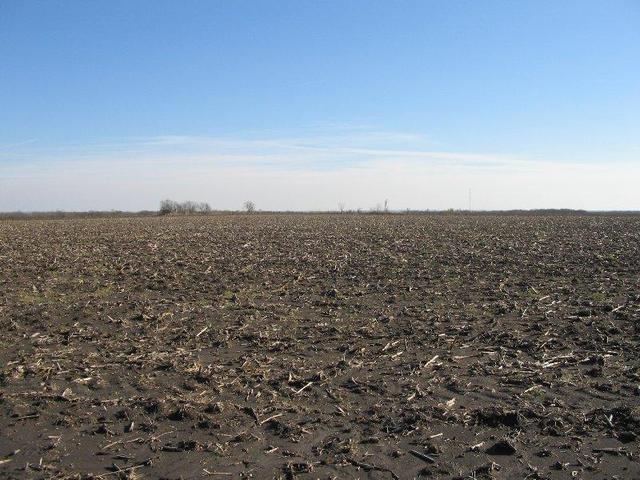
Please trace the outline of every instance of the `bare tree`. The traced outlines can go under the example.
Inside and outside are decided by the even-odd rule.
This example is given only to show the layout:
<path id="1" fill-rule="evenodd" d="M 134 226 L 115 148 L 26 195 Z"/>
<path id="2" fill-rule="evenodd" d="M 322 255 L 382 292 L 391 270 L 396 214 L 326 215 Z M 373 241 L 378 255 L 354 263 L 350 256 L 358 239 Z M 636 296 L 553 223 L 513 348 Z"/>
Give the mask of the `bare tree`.
<path id="1" fill-rule="evenodd" d="M 197 209 L 197 206 L 195 202 L 191 201 L 186 201 L 182 203 L 180 203 L 182 212 L 181 213 L 187 214 L 191 214 L 196 213 Z"/>
<path id="2" fill-rule="evenodd" d="M 255 203 L 252 201 L 247 201 L 243 203 L 244 210 L 248 213 L 254 213 L 256 209 Z"/>
<path id="3" fill-rule="evenodd" d="M 211 208 L 208 203 L 202 202 L 187 201 L 183 202 L 178 202 L 168 199 L 160 201 L 159 215 L 176 214 L 184 214 L 207 213 L 211 212 Z"/>
<path id="4" fill-rule="evenodd" d="M 340 213 L 344 213 L 345 209 L 345 203 L 341 202 L 338 203 L 338 208 Z"/>
<path id="5" fill-rule="evenodd" d="M 159 214 L 161 215 L 165 215 L 173 213 L 176 213 L 178 209 L 178 204 L 174 201 L 169 199 L 165 199 L 160 202 Z"/>

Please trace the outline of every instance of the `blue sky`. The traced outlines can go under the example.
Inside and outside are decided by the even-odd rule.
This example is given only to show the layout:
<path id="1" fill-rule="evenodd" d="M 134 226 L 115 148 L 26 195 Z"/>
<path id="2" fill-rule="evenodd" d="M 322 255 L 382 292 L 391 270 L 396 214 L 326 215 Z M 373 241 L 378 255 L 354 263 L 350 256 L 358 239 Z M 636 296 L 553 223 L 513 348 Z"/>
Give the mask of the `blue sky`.
<path id="1" fill-rule="evenodd" d="M 155 208 L 162 196 L 208 201 L 215 208 L 237 208 L 249 197 L 264 209 L 331 209 L 340 201 L 352 208 L 369 208 L 389 197 L 394 208 L 464 208 L 471 187 L 475 208 L 526 208 L 549 207 L 640 209 L 640 197 L 635 192 L 640 175 L 640 2 L 634 1 L 264 1 L 32 1 L 0 0 L 0 210 Z"/>

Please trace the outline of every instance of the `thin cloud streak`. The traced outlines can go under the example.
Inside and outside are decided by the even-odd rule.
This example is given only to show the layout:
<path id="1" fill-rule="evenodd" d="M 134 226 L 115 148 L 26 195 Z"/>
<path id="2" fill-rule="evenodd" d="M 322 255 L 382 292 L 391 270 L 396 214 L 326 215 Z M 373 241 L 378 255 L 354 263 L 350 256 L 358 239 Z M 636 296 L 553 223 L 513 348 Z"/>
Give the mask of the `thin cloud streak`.
<path id="1" fill-rule="evenodd" d="M 244 200 L 253 199 L 261 209 L 286 210 L 334 210 L 338 202 L 345 202 L 349 208 L 371 208 L 389 198 L 394 209 L 468 208 L 468 190 L 472 189 L 473 209 L 542 208 L 640 209 L 635 187 L 640 181 L 640 166 L 630 163 L 597 164 L 545 162 L 505 155 L 431 150 L 429 141 L 419 135 L 358 130 L 354 133 L 295 135 L 267 138 L 243 138 L 184 136 L 164 136 L 115 140 L 94 144 L 61 146 L 55 149 L 34 144 L 18 147 L 8 161 L 0 162 L 0 210 L 51 210 L 156 209 L 159 199 L 166 197 L 207 201 L 216 209 L 238 209 Z"/>
<path id="2" fill-rule="evenodd" d="M 420 135 L 405 133 L 372 131 L 367 133 L 298 137 L 274 138 L 269 139 L 191 136 L 160 136 L 99 143 L 48 147 L 41 146 L 16 152 L 0 152 L 0 158 L 41 165 L 45 163 L 65 163 L 97 161 L 115 163 L 123 159 L 141 161 L 151 158 L 155 161 L 169 160 L 178 163 L 186 159 L 199 158 L 203 161 L 215 162 L 222 158 L 227 162 L 235 158 L 240 164 L 250 160 L 257 165 L 263 163 L 270 168 L 275 166 L 274 158 L 279 158 L 281 164 L 287 167 L 296 162 L 310 167 L 315 162 L 321 167 L 330 159 L 334 169 L 338 169 L 379 158 L 398 159 L 408 157 L 422 160 L 470 162 L 507 165 L 526 164 L 523 160 L 492 154 L 426 150 L 422 147 L 428 142 Z M 389 148 L 389 145 L 401 145 L 403 148 Z M 370 145 L 385 145 L 378 148 Z"/>

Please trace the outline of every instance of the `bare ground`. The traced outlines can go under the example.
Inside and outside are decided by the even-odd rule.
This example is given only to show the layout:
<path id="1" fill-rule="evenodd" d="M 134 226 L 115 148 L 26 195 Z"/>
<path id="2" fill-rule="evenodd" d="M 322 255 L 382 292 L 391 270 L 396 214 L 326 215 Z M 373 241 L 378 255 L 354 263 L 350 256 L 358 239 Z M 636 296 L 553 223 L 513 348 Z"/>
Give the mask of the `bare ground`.
<path id="1" fill-rule="evenodd" d="M 241 215 L 200 217 L 3 221 L 0 225 L 0 478 L 469 478 L 640 479 L 639 451 L 640 411 L 640 216 L 535 216 Z"/>

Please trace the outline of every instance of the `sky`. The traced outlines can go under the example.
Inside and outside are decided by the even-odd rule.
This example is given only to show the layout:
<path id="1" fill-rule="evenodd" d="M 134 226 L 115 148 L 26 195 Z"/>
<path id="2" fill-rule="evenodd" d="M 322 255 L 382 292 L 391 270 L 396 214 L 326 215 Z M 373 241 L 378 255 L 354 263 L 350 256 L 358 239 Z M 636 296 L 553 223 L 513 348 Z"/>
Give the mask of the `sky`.
<path id="1" fill-rule="evenodd" d="M 451 209 L 573 208 L 595 210 L 640 209 L 640 1 L 554 1 L 251 0 L 217 1 L 109 0 L 0 0 L 0 211 L 119 210 L 157 209 L 160 199 L 207 201 L 214 209 L 238 209 L 250 199 L 262 210 L 331 210 L 343 203 L 347 209 L 372 209 L 388 200 L 390 209 Z"/>

